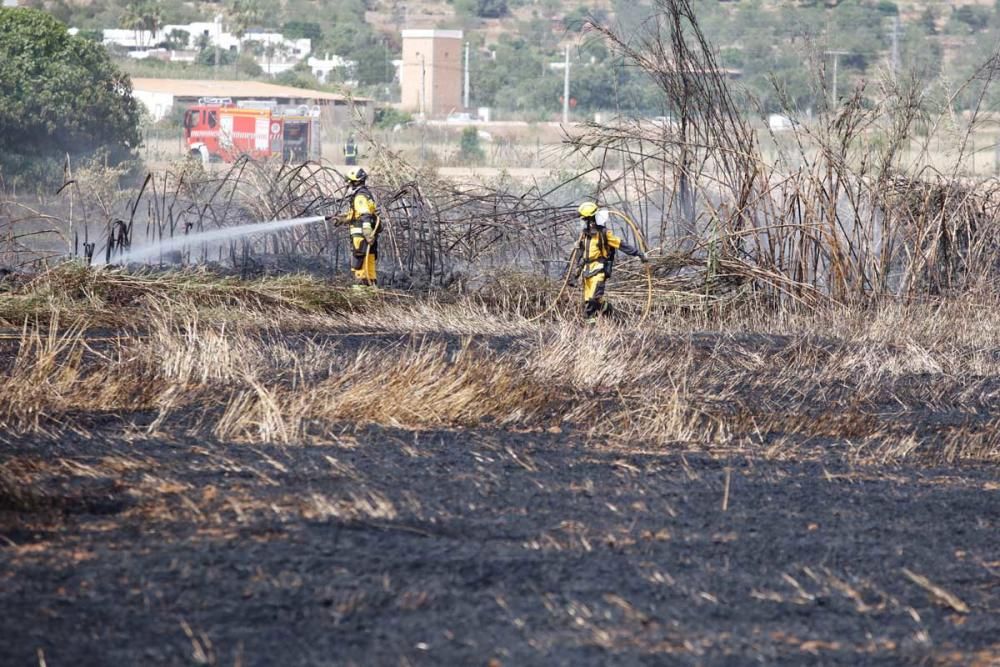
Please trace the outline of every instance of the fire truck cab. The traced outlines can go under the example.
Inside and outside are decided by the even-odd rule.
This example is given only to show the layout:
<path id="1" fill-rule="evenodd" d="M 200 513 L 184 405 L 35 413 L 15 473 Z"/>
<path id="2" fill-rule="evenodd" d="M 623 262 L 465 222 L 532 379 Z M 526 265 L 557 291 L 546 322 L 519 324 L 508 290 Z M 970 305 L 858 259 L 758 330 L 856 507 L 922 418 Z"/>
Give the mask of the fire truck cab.
<path id="1" fill-rule="evenodd" d="M 283 161 L 296 162 L 319 159 L 321 152 L 320 127 L 320 111 L 318 106 L 309 107 L 305 105 L 281 108 L 274 101 L 258 100 L 241 101 L 234 104 L 230 98 L 202 98 L 185 112 L 183 124 L 185 141 L 190 154 L 199 158 L 206 164 L 214 160 L 232 162 L 244 155 L 256 158 L 280 156 Z"/>

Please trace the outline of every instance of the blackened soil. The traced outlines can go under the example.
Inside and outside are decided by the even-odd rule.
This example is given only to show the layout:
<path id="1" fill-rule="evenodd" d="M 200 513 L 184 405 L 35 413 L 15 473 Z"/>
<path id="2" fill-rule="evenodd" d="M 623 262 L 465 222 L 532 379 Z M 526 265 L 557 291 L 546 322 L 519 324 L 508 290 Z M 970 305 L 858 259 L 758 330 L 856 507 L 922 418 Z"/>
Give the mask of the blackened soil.
<path id="1" fill-rule="evenodd" d="M 621 453 L 569 433 L 414 432 L 373 428 L 347 432 L 321 446 L 267 447 L 160 439 L 132 444 L 118 437 L 4 444 L 7 474 L 33 480 L 30 492 L 7 488 L 0 512 L 0 665 L 113 665 L 372 665 L 825 664 L 995 664 L 1000 658 L 1000 489 L 995 468 L 850 468 L 834 461 L 793 463 L 717 459 L 677 452 Z"/>

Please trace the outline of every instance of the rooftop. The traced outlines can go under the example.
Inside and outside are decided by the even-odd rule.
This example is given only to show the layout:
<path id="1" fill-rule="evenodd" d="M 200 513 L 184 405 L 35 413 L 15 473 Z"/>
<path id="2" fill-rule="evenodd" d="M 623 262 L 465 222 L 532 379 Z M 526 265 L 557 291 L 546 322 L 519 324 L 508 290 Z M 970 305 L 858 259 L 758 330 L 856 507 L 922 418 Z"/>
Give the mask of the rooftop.
<path id="1" fill-rule="evenodd" d="M 429 38 L 440 39 L 438 38 L 455 39 L 463 39 L 463 32 L 460 30 L 422 29 L 405 29 L 401 31 L 401 35 L 404 39 L 411 38 L 420 38 L 424 39 Z"/>
<path id="2" fill-rule="evenodd" d="M 177 97 L 283 98 L 290 98 L 347 102 L 348 98 L 340 94 L 255 81 L 136 78 L 132 78 L 133 89 L 137 91 L 171 94 Z M 371 101 L 369 98 L 353 97 L 354 101 L 367 103 Z"/>

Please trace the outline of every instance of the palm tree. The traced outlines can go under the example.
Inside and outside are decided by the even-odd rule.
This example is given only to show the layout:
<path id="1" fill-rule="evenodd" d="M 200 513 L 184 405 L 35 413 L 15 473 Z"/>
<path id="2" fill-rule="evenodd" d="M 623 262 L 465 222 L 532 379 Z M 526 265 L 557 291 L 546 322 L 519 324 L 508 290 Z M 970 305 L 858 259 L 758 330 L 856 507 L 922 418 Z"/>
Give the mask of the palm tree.
<path id="1" fill-rule="evenodd" d="M 129 2 L 125 7 L 122 16 L 120 17 L 119 24 L 121 28 L 134 31 L 136 44 L 141 46 L 141 35 L 144 25 L 138 2 Z"/>
<path id="2" fill-rule="evenodd" d="M 244 38 L 248 30 L 253 27 L 259 25 L 261 12 L 259 0 L 232 0 L 229 10 L 231 18 L 231 22 L 232 31 L 239 41 L 240 45 L 239 51 L 242 55 Z M 238 64 L 238 60 L 234 67 Z"/>
<path id="3" fill-rule="evenodd" d="M 136 44 L 140 47 L 145 46 L 143 36 L 148 32 L 151 40 L 155 40 L 155 33 L 159 30 L 161 19 L 161 14 L 157 3 L 146 0 L 132 0 L 126 4 L 124 12 L 120 20 L 121 27 L 132 30 L 136 33 Z"/>
<path id="4" fill-rule="evenodd" d="M 155 40 L 155 36 L 161 24 L 161 13 L 157 2 L 143 2 L 142 7 L 141 18 L 144 29 L 150 32 L 151 39 Z"/>

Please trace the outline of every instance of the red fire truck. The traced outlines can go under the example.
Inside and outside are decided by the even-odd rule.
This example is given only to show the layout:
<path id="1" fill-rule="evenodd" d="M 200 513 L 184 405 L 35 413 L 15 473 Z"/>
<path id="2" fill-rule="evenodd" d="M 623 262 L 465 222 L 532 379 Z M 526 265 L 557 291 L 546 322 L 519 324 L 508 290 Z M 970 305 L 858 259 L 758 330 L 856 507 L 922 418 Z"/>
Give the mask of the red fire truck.
<path id="1" fill-rule="evenodd" d="M 279 156 L 285 161 L 297 162 L 319 159 L 321 152 L 319 107 L 302 106 L 282 108 L 272 101 L 248 100 L 234 104 L 230 98 L 201 98 L 198 104 L 189 108 L 184 115 L 184 135 L 189 152 L 206 163 L 213 159 L 232 162 L 244 154 L 256 158 Z"/>

